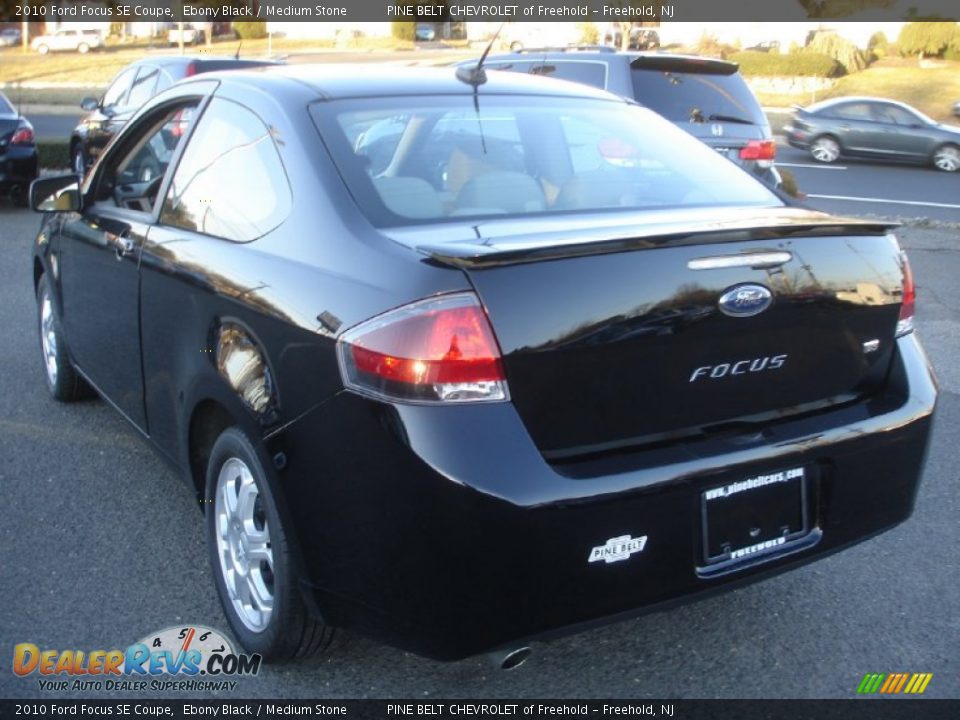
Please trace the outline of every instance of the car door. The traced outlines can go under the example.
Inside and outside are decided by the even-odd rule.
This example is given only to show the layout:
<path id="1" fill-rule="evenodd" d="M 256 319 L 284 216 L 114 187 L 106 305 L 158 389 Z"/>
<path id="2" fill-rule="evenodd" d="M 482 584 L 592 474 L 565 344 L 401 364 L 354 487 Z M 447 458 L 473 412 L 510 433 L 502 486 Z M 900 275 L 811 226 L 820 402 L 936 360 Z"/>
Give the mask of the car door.
<path id="1" fill-rule="evenodd" d="M 873 110 L 878 123 L 883 129 L 884 143 L 888 153 L 908 159 L 925 158 L 932 152 L 933 148 L 925 130 L 927 124 L 920 117 L 897 105 L 877 102 L 873 104 Z"/>
<path id="2" fill-rule="evenodd" d="M 875 120 L 874 114 L 870 103 L 858 101 L 840 104 L 832 108 L 829 113 L 832 118 L 831 125 L 840 139 L 843 147 L 847 152 L 865 155 L 870 155 L 882 150 L 883 144 L 883 136 L 882 129 Z"/>
<path id="3" fill-rule="evenodd" d="M 72 30 L 58 30 L 54 35 L 52 41 L 51 48 L 55 50 L 68 50 L 74 48 L 76 44 L 76 31 Z"/>
<path id="4" fill-rule="evenodd" d="M 137 427 L 148 432 L 143 400 L 139 308 L 139 253 L 155 217 L 155 210 L 167 169 L 171 167 L 184 134 L 184 109 L 197 106 L 196 98 L 165 105 L 141 117 L 113 148 L 85 187 L 83 211 L 66 217 L 61 230 L 61 293 L 64 329 L 75 364 L 85 377 Z"/>

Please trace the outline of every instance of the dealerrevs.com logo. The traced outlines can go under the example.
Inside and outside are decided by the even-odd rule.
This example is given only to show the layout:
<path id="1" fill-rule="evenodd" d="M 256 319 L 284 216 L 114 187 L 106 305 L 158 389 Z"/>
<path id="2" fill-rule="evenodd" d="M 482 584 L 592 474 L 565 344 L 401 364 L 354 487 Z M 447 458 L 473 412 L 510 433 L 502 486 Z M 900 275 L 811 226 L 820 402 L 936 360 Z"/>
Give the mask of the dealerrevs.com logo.
<path id="1" fill-rule="evenodd" d="M 218 631 L 201 626 L 171 627 L 148 636 L 124 649 L 105 650 L 41 649 L 37 644 L 26 642 L 14 646 L 13 672 L 20 677 L 36 677 L 40 690 L 53 692 L 68 691 L 114 691 L 131 692 L 151 690 L 192 691 L 234 690 L 238 682 L 231 678 L 257 675 L 263 658 L 258 654 L 237 654 L 231 643 Z"/>

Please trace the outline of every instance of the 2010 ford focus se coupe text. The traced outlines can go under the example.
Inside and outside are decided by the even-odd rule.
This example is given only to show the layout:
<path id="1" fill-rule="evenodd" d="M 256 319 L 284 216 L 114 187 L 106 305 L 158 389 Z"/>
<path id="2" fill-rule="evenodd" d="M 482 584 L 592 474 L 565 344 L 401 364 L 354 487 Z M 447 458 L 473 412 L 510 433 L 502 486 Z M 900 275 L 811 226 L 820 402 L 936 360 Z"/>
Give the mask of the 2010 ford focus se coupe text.
<path id="1" fill-rule="evenodd" d="M 71 401 L 95 389 L 183 474 L 201 499 L 216 582 L 231 628 L 245 648 L 276 660 L 325 648 L 335 628 L 345 628 L 430 657 L 446 659 L 525 647 L 526 642 L 765 577 L 836 551 L 903 522 L 912 512 L 935 405 L 936 384 L 913 330 L 914 286 L 908 263 L 889 227 L 880 223 L 839 219 L 795 206 L 653 112 L 587 86 L 486 70 L 300 67 L 205 75 L 175 85 L 147 104 L 111 142 L 87 177 L 45 177 L 31 186 L 31 204 L 47 214 L 36 242 L 33 266 L 44 372 L 54 398 Z"/>

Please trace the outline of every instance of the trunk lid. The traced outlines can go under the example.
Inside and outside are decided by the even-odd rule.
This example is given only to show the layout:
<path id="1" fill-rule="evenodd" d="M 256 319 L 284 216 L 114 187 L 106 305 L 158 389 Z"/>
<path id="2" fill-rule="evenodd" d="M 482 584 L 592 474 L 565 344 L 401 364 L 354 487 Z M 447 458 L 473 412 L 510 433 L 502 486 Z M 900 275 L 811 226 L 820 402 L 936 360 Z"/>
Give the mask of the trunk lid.
<path id="1" fill-rule="evenodd" d="M 900 249 L 883 224 L 844 220 L 793 208 L 652 213 L 636 218 L 578 217 L 546 231 L 543 219 L 410 229 L 391 232 L 395 240 L 415 244 L 433 259 L 465 270 L 487 311 L 502 350 L 511 397 L 536 444 L 547 458 L 562 458 L 713 432 L 849 402 L 873 391 L 883 382 L 891 357 L 902 292 Z M 769 290 L 770 306 L 753 315 L 750 304 Z"/>

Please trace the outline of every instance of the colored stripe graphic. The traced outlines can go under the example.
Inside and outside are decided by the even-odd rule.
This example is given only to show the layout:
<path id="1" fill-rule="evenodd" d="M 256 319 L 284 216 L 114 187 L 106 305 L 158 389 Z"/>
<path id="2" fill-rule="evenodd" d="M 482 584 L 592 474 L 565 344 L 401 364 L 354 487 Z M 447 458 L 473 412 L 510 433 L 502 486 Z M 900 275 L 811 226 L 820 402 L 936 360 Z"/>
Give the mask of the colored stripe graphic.
<path id="1" fill-rule="evenodd" d="M 877 673 L 866 673 L 855 691 L 859 694 L 872 694 L 876 693 L 885 694 L 923 694 L 933 677 L 933 673 L 893 673 L 889 674 Z"/>

